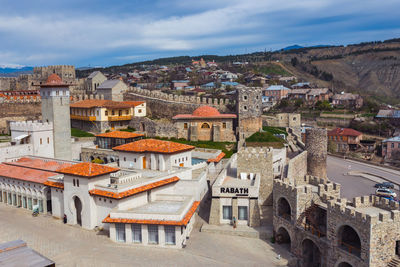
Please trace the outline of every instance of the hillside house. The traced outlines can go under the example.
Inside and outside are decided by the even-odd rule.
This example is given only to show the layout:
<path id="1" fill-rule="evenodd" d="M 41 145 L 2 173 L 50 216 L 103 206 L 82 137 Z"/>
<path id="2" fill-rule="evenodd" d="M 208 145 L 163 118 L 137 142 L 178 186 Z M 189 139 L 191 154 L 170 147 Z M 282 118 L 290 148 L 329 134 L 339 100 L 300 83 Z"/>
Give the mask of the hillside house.
<path id="1" fill-rule="evenodd" d="M 333 142 L 336 146 L 336 151 L 339 152 L 343 152 L 354 151 L 358 149 L 361 145 L 360 144 L 360 140 L 361 142 L 363 136 L 362 133 L 353 129 L 347 128 L 337 128 L 328 132 L 328 141 Z"/>
<path id="2" fill-rule="evenodd" d="M 341 94 L 335 94 L 332 98 L 332 105 L 335 106 L 343 106 L 347 108 L 355 108 L 357 109 L 362 107 L 363 105 L 363 99 L 360 95 L 356 94 L 348 93 L 343 93 Z"/>

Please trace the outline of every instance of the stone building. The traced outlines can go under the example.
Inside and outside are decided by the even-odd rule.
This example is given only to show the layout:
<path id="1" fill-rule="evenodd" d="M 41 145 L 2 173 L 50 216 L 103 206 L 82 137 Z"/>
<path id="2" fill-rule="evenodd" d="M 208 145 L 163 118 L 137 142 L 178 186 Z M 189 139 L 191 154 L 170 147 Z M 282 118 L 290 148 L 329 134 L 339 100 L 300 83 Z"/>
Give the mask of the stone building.
<path id="1" fill-rule="evenodd" d="M 297 113 L 279 113 L 274 116 L 265 116 L 263 117 L 263 121 L 266 125 L 267 126 L 277 127 L 288 128 L 286 127 L 300 129 L 301 125 L 301 114 Z"/>
<path id="2" fill-rule="evenodd" d="M 391 138 L 383 140 L 382 143 L 382 155 L 384 158 L 384 159 L 389 161 L 392 160 L 399 160 L 400 158 L 400 136 L 396 136 Z"/>
<path id="3" fill-rule="evenodd" d="M 99 95 L 103 95 L 105 100 L 119 101 L 123 101 L 123 93 L 126 92 L 128 88 L 126 84 L 121 80 L 117 79 L 118 80 L 106 80 L 98 86 L 97 85 L 96 94 Z"/>
<path id="4" fill-rule="evenodd" d="M 245 87 L 237 87 L 237 95 L 236 106 L 238 118 L 237 133 L 240 139 L 244 139 L 250 136 L 254 133 L 262 129 L 262 117 L 261 119 L 262 111 L 262 92 L 261 88 Z"/>
<path id="5" fill-rule="evenodd" d="M 241 148 L 238 153 L 234 154 L 220 173 L 212 187 L 212 199 L 209 223 L 217 225 L 222 224 L 231 224 L 233 219 L 237 219 L 238 224 L 249 225 L 247 226 L 256 227 L 271 221 L 272 207 L 272 192 L 274 175 L 273 174 L 273 148 Z"/>
<path id="6" fill-rule="evenodd" d="M 51 74 L 45 83 L 40 84 L 40 92 L 42 103 L 42 120 L 53 124 L 54 148 L 54 154 L 55 158 L 69 160 L 72 158 L 71 145 L 71 135 L 70 112 L 70 97 L 69 84 L 64 83 L 57 74 Z"/>
<path id="7" fill-rule="evenodd" d="M 235 142 L 236 140 L 234 132 L 234 122 L 237 116 L 234 114 L 222 114 L 215 108 L 208 106 L 201 106 L 195 110 L 192 114 L 180 114 L 173 117 L 174 124 L 178 132 L 177 138 L 184 138 L 193 141 L 203 141 L 226 142 Z"/>
<path id="8" fill-rule="evenodd" d="M 33 71 L 33 75 L 34 79 L 40 82 L 45 82 L 49 76 L 53 74 L 57 74 L 64 82 L 69 83 L 75 83 L 76 77 L 75 71 L 75 67 L 71 65 L 51 65 L 53 66 L 34 67 Z"/>
<path id="9" fill-rule="evenodd" d="M 308 174 L 318 177 L 323 178 L 327 177 L 326 165 L 327 155 L 327 133 L 326 129 L 322 128 L 310 128 L 306 130 L 306 140 L 305 144 L 307 153 L 307 166 Z"/>
<path id="10" fill-rule="evenodd" d="M 328 132 L 328 140 L 334 144 L 335 144 L 337 153 L 338 152 L 343 152 L 354 151 L 361 147 L 361 142 L 363 135 L 362 133 L 353 129 L 349 128 L 336 128 Z"/>
<path id="11" fill-rule="evenodd" d="M 87 77 L 84 84 L 84 88 L 87 94 L 93 93 L 96 91 L 98 86 L 100 86 L 103 82 L 107 80 L 107 77 L 103 75 L 100 71 L 94 71 Z"/>

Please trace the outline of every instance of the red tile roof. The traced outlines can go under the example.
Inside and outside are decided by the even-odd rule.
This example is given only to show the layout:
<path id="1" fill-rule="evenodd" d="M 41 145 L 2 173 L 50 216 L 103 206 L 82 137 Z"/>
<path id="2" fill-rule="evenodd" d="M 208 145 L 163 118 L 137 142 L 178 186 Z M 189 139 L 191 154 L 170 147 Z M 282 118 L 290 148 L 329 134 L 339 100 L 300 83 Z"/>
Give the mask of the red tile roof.
<path id="1" fill-rule="evenodd" d="M 64 189 L 64 184 L 62 183 L 50 181 L 47 181 L 43 183 L 44 185 L 57 188 L 62 189 Z"/>
<path id="2" fill-rule="evenodd" d="M 48 78 L 45 84 L 39 84 L 39 86 L 44 87 L 65 87 L 73 84 L 68 84 L 64 83 L 60 77 L 56 74 L 51 74 Z"/>
<path id="3" fill-rule="evenodd" d="M 4 162 L 4 164 L 24 167 L 48 171 L 56 171 L 59 169 L 68 167 L 73 165 L 73 163 L 64 163 L 51 160 L 50 161 L 46 161 L 42 159 L 21 157 L 23 158 L 21 158 L 14 162 Z"/>
<path id="4" fill-rule="evenodd" d="M 224 159 L 225 153 L 221 152 L 216 158 L 208 159 L 207 162 L 216 162 L 216 163 L 220 162 L 220 161 L 223 157 Z"/>
<path id="5" fill-rule="evenodd" d="M 143 101 L 122 101 L 122 103 L 127 104 L 131 106 L 135 107 L 137 106 L 146 103 Z"/>
<path id="6" fill-rule="evenodd" d="M 131 105 L 121 102 L 109 100 L 108 100 L 88 99 L 87 100 L 83 100 L 69 105 L 72 108 L 92 108 L 96 107 L 105 108 L 122 108 L 124 109 L 131 108 Z"/>
<path id="7" fill-rule="evenodd" d="M 94 189 L 89 191 L 89 194 L 94 195 L 111 198 L 116 199 L 120 199 L 134 195 L 143 192 L 172 183 L 179 181 L 178 177 L 174 176 L 174 177 L 169 178 L 159 181 L 135 188 L 119 193 L 112 192 L 104 190 Z"/>
<path id="8" fill-rule="evenodd" d="M 113 132 L 104 133 L 96 135 L 98 137 L 104 137 L 115 138 L 126 139 L 130 138 L 143 137 L 144 135 L 145 134 L 140 134 L 131 132 L 119 131 L 111 131 Z"/>
<path id="9" fill-rule="evenodd" d="M 57 173 L 46 171 L 27 168 L 16 166 L 9 165 L 5 164 L 0 164 L 0 176 L 31 182 L 40 183 L 42 184 L 48 180 L 48 178 L 57 175 Z"/>
<path id="10" fill-rule="evenodd" d="M 79 163 L 72 166 L 61 169 L 58 169 L 57 172 L 70 175 L 86 177 L 89 178 L 115 172 L 119 170 L 119 168 L 115 168 L 103 165 L 92 163 L 86 162 L 82 162 L 84 163 Z"/>
<path id="11" fill-rule="evenodd" d="M 144 224 L 169 225 L 182 226 L 186 226 L 196 211 L 198 207 L 200 202 L 199 201 L 195 201 L 192 206 L 181 221 L 176 221 L 156 220 L 132 219 L 112 218 L 111 219 L 109 214 L 103 221 L 103 223 L 127 223 Z"/>
<path id="12" fill-rule="evenodd" d="M 206 118 L 237 118 L 237 114 L 222 114 L 216 109 L 212 107 L 208 106 L 202 106 L 198 108 L 191 114 L 179 114 L 173 117 L 173 119 L 187 119 Z"/>
<path id="13" fill-rule="evenodd" d="M 170 154 L 180 152 L 188 151 L 193 149 L 196 147 L 188 145 L 169 141 L 151 139 L 143 139 L 141 140 L 122 145 L 112 148 L 112 149 L 117 151 L 134 152 L 140 152 L 138 153 L 147 152 L 159 153 Z"/>
<path id="14" fill-rule="evenodd" d="M 353 129 L 347 128 L 337 128 L 328 132 L 328 136 L 354 136 L 356 137 L 362 135 L 362 133 Z"/>

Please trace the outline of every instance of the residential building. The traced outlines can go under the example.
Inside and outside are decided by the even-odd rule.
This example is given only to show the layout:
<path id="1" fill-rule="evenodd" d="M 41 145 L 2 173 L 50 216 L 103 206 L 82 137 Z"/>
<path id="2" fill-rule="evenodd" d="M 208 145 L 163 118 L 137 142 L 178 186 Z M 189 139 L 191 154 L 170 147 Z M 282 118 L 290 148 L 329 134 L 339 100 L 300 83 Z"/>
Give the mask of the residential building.
<path id="1" fill-rule="evenodd" d="M 201 106 L 191 114 L 178 114 L 172 118 L 177 129 L 178 133 L 178 138 L 184 138 L 193 141 L 203 141 L 226 142 L 235 142 L 234 122 L 237 117 L 237 114 L 222 114 L 215 108 L 208 106 Z"/>
<path id="2" fill-rule="evenodd" d="M 143 102 L 130 101 L 124 102 L 120 102 L 109 100 L 103 100 L 87 99 L 71 104 L 71 123 L 72 127 L 91 132 L 97 133 L 101 133 L 107 130 L 111 130 L 127 128 L 131 119 L 137 115 L 140 116 L 145 116 L 146 112 L 145 103 Z"/>
<path id="3" fill-rule="evenodd" d="M 328 131 L 328 141 L 329 141 L 333 142 L 336 146 L 337 153 L 338 152 L 345 152 L 357 150 L 360 146 L 360 142 L 362 139 L 362 133 L 353 129 L 347 128 L 337 128 L 330 131 Z"/>
<path id="4" fill-rule="evenodd" d="M 332 94 L 328 88 L 315 88 L 311 89 L 293 89 L 289 92 L 288 97 L 291 99 L 302 99 L 306 105 L 314 105 L 316 102 L 321 101 L 329 101 L 330 98 Z"/>
<path id="5" fill-rule="evenodd" d="M 362 107 L 363 105 L 363 99 L 360 95 L 356 94 L 348 93 L 342 93 L 340 94 L 335 94 L 332 98 L 332 105 L 335 106 L 343 106 L 347 108 L 354 108 L 358 109 Z"/>
<path id="6" fill-rule="evenodd" d="M 99 95 L 103 95 L 105 100 L 119 101 L 123 101 L 123 93 L 127 91 L 128 87 L 127 86 L 123 81 L 119 79 L 114 79 L 116 80 L 106 80 L 98 86 L 97 85 L 96 94 Z"/>
<path id="7" fill-rule="evenodd" d="M 382 143 L 382 157 L 386 160 L 400 160 L 400 136 L 396 136 L 391 138 L 383 140 Z"/>
<path id="8" fill-rule="evenodd" d="M 265 89 L 263 89 L 263 95 L 271 98 L 276 101 L 280 101 L 281 99 L 286 98 L 289 93 L 292 90 L 282 85 L 272 85 Z"/>
<path id="9" fill-rule="evenodd" d="M 173 80 L 171 84 L 172 88 L 171 89 L 177 90 L 181 90 L 188 86 L 189 86 L 190 81 L 188 80 Z"/>
<path id="10" fill-rule="evenodd" d="M 96 135 L 96 143 L 100 149 L 111 149 L 117 146 L 122 145 L 136 141 L 142 139 L 145 135 L 132 132 L 120 131 L 111 131 L 113 132 L 104 133 Z"/>

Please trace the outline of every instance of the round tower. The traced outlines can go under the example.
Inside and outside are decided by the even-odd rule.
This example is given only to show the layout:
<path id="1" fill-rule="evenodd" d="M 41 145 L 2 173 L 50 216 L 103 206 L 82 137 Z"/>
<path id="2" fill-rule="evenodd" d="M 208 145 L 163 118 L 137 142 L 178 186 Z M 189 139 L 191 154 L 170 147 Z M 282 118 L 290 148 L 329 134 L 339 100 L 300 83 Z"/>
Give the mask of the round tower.
<path id="1" fill-rule="evenodd" d="M 327 158 L 327 130 L 324 128 L 312 128 L 306 130 L 306 144 L 307 156 L 307 170 L 308 174 L 320 178 L 327 178 L 326 164 Z"/>

